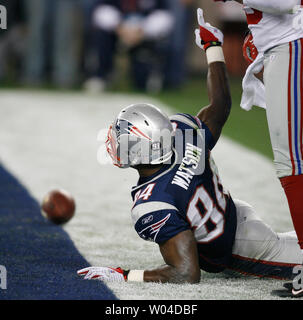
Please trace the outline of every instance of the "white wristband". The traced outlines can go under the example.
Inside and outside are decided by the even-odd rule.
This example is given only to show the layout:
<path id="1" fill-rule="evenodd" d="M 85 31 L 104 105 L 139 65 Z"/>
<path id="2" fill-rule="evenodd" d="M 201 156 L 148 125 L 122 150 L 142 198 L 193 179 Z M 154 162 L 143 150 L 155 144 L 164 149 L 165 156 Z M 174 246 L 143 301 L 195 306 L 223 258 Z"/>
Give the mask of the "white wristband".
<path id="1" fill-rule="evenodd" d="M 127 277 L 127 281 L 143 282 L 144 281 L 143 276 L 144 278 L 144 270 L 130 270 Z"/>
<path id="2" fill-rule="evenodd" d="M 208 64 L 210 64 L 214 62 L 224 62 L 225 64 L 225 60 L 223 50 L 221 46 L 212 46 L 214 47 L 209 47 L 206 51 L 206 55 Z"/>

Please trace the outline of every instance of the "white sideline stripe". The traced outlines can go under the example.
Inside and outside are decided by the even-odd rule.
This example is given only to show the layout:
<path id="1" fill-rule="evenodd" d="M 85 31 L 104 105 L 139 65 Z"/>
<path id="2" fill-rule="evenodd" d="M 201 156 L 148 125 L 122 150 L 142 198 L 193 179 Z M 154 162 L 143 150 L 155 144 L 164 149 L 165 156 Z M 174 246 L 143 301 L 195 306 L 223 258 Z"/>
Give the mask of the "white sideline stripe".
<path id="1" fill-rule="evenodd" d="M 138 205 L 132 209 L 132 216 L 133 224 L 135 225 L 138 220 L 139 219 L 146 214 L 151 213 L 156 211 L 165 210 L 174 210 L 178 211 L 178 209 L 174 206 L 164 202 L 157 201 L 153 201 L 151 202 L 143 203 Z"/>

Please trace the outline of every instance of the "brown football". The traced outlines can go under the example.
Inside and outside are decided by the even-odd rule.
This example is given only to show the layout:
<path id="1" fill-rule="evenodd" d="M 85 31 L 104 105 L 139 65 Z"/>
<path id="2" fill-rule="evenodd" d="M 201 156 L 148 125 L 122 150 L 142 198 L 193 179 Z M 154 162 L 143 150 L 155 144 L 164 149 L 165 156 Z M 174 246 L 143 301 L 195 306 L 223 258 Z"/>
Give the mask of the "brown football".
<path id="1" fill-rule="evenodd" d="M 74 216 L 75 212 L 75 201 L 71 194 L 64 190 L 60 189 L 56 190 L 53 190 L 47 193 L 43 199 L 41 206 L 42 211 L 49 220 L 56 224 L 62 224 L 67 222 Z"/>

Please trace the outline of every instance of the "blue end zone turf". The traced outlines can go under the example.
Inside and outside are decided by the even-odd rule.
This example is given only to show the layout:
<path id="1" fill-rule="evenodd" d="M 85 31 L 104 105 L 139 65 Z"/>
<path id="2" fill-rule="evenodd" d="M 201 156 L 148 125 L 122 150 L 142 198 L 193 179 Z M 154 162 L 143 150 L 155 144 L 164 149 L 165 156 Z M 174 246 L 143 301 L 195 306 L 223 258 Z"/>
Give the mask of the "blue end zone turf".
<path id="1" fill-rule="evenodd" d="M 76 271 L 89 265 L 77 250 L 66 232 L 60 227 L 53 224 L 45 219 L 41 214 L 39 205 L 16 179 L 0 165 L 0 265 L 6 266 L 7 274 L 7 289 L 0 289 L 0 299 L 13 300 L 56 300 L 60 299 L 69 300 L 79 299 L 84 300 L 92 299 L 113 300 L 117 299 L 113 293 L 101 282 L 84 280 L 77 275 Z"/>

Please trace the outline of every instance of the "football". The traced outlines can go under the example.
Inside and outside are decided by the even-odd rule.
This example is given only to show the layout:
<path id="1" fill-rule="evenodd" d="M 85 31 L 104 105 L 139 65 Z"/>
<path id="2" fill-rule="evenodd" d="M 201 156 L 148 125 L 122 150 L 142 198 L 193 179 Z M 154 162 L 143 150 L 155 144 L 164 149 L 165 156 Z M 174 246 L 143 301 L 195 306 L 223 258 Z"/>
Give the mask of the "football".
<path id="1" fill-rule="evenodd" d="M 66 191 L 61 189 L 53 190 L 47 193 L 43 199 L 41 206 L 42 212 L 49 220 L 56 224 L 63 224 L 67 222 L 74 216 L 75 212 L 76 204 L 75 206 L 75 201 L 71 194 Z"/>

